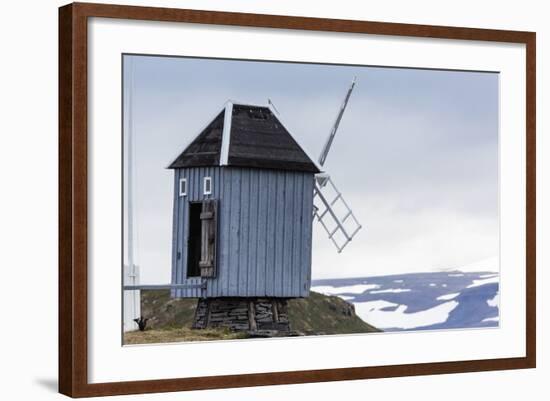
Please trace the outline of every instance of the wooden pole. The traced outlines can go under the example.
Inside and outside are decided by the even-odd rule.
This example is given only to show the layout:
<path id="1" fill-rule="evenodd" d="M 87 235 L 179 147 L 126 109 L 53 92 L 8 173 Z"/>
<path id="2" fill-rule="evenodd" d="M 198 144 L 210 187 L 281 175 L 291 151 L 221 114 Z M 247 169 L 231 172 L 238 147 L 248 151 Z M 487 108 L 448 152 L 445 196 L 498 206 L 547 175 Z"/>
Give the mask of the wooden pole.
<path id="1" fill-rule="evenodd" d="M 255 307 L 254 302 L 255 301 L 251 300 L 249 301 L 248 310 L 249 324 L 249 328 L 252 332 L 257 330 L 257 325 L 255 317 Z"/>

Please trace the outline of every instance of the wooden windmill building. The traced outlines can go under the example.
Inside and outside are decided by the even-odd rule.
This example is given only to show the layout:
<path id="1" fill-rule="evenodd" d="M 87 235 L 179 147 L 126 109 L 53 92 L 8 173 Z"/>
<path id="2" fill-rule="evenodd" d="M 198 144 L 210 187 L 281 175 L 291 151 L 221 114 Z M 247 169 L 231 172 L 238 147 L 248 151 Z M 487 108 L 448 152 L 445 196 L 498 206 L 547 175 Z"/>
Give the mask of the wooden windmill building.
<path id="1" fill-rule="evenodd" d="M 234 329 L 253 330 L 271 329 L 289 331 L 286 311 L 288 298 L 308 297 L 311 283 L 312 225 L 315 215 L 322 222 L 323 217 L 314 205 L 314 197 L 320 195 L 329 210 L 331 205 L 322 196 L 316 177 L 325 185 L 330 179 L 321 173 L 320 165 L 312 160 L 281 122 L 272 107 L 227 102 L 225 106 L 168 167 L 174 170 L 174 196 L 172 262 L 172 297 L 199 298 L 193 327 L 226 326 Z M 345 234 L 351 239 L 356 232 Z"/>
<path id="2" fill-rule="evenodd" d="M 195 297 L 209 300 L 219 298 L 242 298 L 240 303 L 234 299 L 228 304 L 242 303 L 244 297 L 249 301 L 272 304 L 272 298 L 285 299 L 308 296 L 311 273 L 311 249 L 314 175 L 321 171 L 280 122 L 269 107 L 242 105 L 229 103 L 176 159 L 168 168 L 175 169 L 172 282 L 178 284 L 189 284 L 188 288 L 173 290 L 176 297 Z M 198 311 L 204 308 L 213 307 L 212 302 L 203 302 Z M 249 324 L 248 309 L 243 316 L 245 325 Z M 250 308 L 248 304 L 240 307 Z"/>

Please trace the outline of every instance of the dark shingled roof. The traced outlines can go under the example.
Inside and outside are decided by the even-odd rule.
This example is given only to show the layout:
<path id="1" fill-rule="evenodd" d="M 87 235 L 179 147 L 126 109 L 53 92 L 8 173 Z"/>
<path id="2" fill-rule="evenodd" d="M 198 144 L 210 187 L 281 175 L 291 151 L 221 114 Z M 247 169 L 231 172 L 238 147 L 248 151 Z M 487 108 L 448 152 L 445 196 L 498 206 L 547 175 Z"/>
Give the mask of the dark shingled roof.
<path id="1" fill-rule="evenodd" d="M 168 168 L 175 168 L 199 166 L 206 166 L 219 165 L 225 111 L 223 109 L 210 123 L 176 159 L 172 163 Z"/>
<path id="2" fill-rule="evenodd" d="M 319 168 L 308 156 L 273 113 L 269 107 L 263 106 L 233 104 L 219 114 L 193 141 L 176 159 L 169 167 L 173 169 L 185 167 L 223 165 L 232 166 L 302 171 L 314 173 L 320 172 Z M 231 114 L 229 127 L 224 127 L 225 110 L 229 110 Z M 224 141 L 228 141 L 227 155 L 222 155 Z"/>

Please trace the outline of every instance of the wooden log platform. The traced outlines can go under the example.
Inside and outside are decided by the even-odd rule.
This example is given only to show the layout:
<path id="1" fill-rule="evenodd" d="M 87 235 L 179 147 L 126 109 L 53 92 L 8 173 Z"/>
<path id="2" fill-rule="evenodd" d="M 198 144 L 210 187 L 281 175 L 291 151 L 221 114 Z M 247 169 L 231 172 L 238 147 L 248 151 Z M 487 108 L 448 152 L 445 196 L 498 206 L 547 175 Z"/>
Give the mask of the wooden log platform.
<path id="1" fill-rule="evenodd" d="M 196 309 L 192 328 L 196 329 L 200 329 L 220 327 L 225 327 L 235 331 L 264 332 L 290 332 L 290 326 L 288 318 L 288 306 L 287 299 L 283 298 L 257 298 L 222 297 L 218 298 L 199 298 Z"/>

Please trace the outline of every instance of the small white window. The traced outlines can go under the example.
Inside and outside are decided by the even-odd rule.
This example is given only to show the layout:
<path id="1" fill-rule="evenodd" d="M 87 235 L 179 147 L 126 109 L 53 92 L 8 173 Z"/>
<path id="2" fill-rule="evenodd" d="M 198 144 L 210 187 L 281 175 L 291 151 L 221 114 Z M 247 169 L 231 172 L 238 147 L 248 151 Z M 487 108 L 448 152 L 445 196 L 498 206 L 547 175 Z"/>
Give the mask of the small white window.
<path id="1" fill-rule="evenodd" d="M 179 181 L 179 196 L 182 197 L 187 195 L 187 182 L 186 178 L 181 178 Z"/>
<path id="2" fill-rule="evenodd" d="M 211 177 L 205 177 L 204 180 L 204 195 L 210 195 L 212 192 L 211 181 Z"/>

